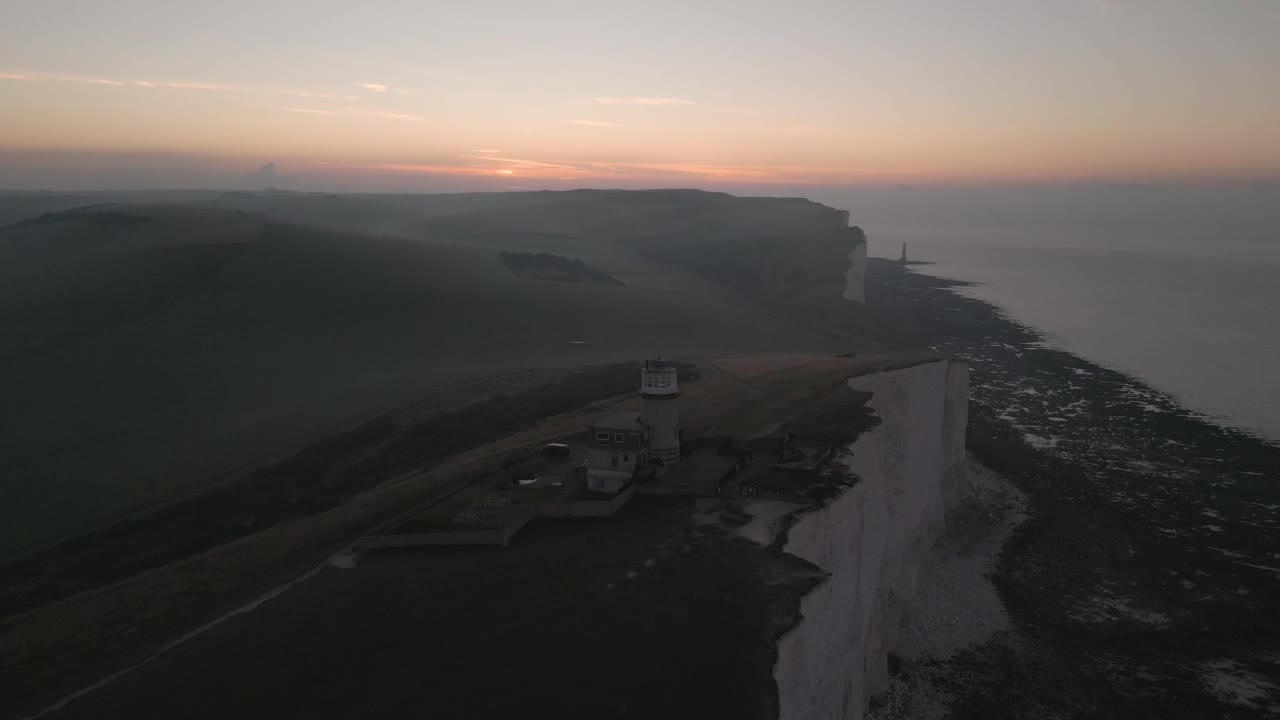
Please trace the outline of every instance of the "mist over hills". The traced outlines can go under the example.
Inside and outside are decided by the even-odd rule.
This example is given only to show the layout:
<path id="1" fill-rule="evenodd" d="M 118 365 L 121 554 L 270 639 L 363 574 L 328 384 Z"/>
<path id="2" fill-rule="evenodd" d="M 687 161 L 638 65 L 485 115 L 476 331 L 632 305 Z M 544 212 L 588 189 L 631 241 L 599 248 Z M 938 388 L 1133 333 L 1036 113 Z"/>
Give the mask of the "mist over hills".
<path id="1" fill-rule="evenodd" d="M 0 520 L 0 555 L 191 492 L 402 402 L 412 393 L 452 382 L 510 371 L 634 359 L 657 352 L 687 356 L 780 350 L 844 351 L 865 345 L 858 308 L 838 300 L 848 250 L 864 240 L 839 211 L 801 199 L 747 198 L 694 191 L 578 191 L 448 195 L 331 195 L 294 193 L 74 194 L 24 193 L 0 198 L 0 363 L 7 411 L 0 418 L 0 491 L 7 499 Z M 563 255 L 616 279 L 611 283 L 548 282 L 516 275 L 498 257 L 501 251 Z M 800 283 L 834 308 L 831 329 L 790 321 L 786 301 Z M 719 276 L 717 258 L 733 272 Z"/>

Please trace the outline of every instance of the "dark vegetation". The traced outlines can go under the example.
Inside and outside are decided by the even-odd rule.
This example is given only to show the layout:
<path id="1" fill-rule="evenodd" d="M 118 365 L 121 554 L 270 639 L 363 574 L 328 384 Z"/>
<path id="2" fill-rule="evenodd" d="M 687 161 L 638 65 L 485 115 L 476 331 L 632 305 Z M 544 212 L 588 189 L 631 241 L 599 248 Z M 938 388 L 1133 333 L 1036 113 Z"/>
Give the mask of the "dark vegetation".
<path id="1" fill-rule="evenodd" d="M 759 310 L 691 277 L 683 293 L 591 282 L 532 282 L 517 277 L 495 258 L 496 252 L 555 253 L 608 273 L 663 275 L 671 270 L 619 245 L 620 235 L 703 235 L 723 240 L 762 232 L 799 234 L 834 224 L 836 211 L 799 199 L 742 198 L 692 191 L 474 194 L 459 196 L 379 196 L 271 193 L 133 198 L 94 195 L 43 197 L 0 204 L 0 223 L 107 200 L 119 203 L 98 209 L 150 216 L 148 223 L 106 229 L 87 222 L 54 222 L 0 231 L 0 355 L 8 385 L 0 421 L 0 496 L 0 557 L 70 536 L 148 506 L 170 502 L 223 475 L 392 406 L 404 397 L 429 388 L 513 371 L 622 360 L 658 350 L 685 356 L 835 349 L 833 336 Z"/>
<path id="2" fill-rule="evenodd" d="M 30 358 L 37 361 L 42 354 L 74 345 L 79 338 L 95 335 L 107 336 L 128 334 L 135 325 L 163 322 L 165 314 L 175 305 L 198 296 L 232 263 L 247 249 L 247 243 L 222 244 L 160 249 L 112 265 L 109 269 L 94 273 L 63 272 L 56 269 L 35 292 L 26 284 L 0 285 L 0 363 Z"/>
<path id="3" fill-rule="evenodd" d="M 611 276 L 587 265 L 582 260 L 543 252 L 533 253 L 516 253 L 503 251 L 499 253 L 500 260 L 519 277 L 578 282 L 585 281 L 599 284 L 616 285 L 622 284 Z"/>
<path id="4" fill-rule="evenodd" d="M 844 489 L 858 481 L 841 462 L 831 460 L 861 434 L 877 426 L 881 421 L 866 404 L 871 397 L 870 393 L 853 390 L 845 385 L 843 390 L 838 388 L 816 395 L 801 412 L 783 424 L 781 430 L 790 436 L 790 456 L 780 458 L 781 462 L 793 467 L 775 467 L 762 469 L 744 481 L 743 486 L 764 490 L 794 494 L 798 500 L 802 497 L 815 506 L 834 498 Z"/>
<path id="5" fill-rule="evenodd" d="M 21 220 L 7 227 L 18 228 L 31 227 L 69 221 L 81 221 L 100 228 L 125 228 L 150 221 L 150 217 L 108 208 L 116 207 L 111 204 L 93 204 L 61 211 L 45 213 L 37 217 Z"/>
<path id="6" fill-rule="evenodd" d="M 637 390 L 639 362 L 614 364 L 591 368 L 573 374 L 558 382 L 537 387 L 512 395 L 499 394 L 469 406 L 437 416 L 430 421 L 417 424 L 403 431 L 376 454 L 344 471 L 346 475 L 385 478 L 409 468 L 424 466 L 473 446 L 501 439 L 531 425 L 541 418 L 574 410 L 595 401 Z"/>
<path id="7" fill-rule="evenodd" d="M 563 192 L 497 193 L 472 196 L 487 202 L 469 212 L 460 212 L 428 219 L 413 228 L 447 233 L 459 238 L 498 233 L 539 233 L 577 237 L 599 243 L 626 238 L 648 243 L 675 236 L 724 238 L 774 234 L 801 233 L 844 224 L 843 215 L 834 209 L 800 198 L 735 197 L 727 194 L 689 190 L 580 190 Z"/>
<path id="8" fill-rule="evenodd" d="M 258 468 L 245 477 L 170 506 L 80 536 L 0 567 L 0 616 L 4 616 L 195 554 L 265 527 L 335 507 L 348 498 L 402 472 L 433 467 L 454 454 L 510 435 L 547 416 L 570 411 L 596 401 L 636 390 L 638 361 L 595 367 L 571 374 L 559 381 L 511 394 L 498 394 L 471 405 L 400 427 L 389 414 L 315 443 L 282 462 Z"/>
<path id="9" fill-rule="evenodd" d="M 510 547 L 381 553 L 363 558 L 358 572 L 324 573 L 234 623 L 192 641 L 187 649 L 104 687 L 85 702 L 67 706 L 68 717 L 179 716 L 192 719 L 282 715 L 318 718 L 416 716 L 429 704 L 433 715 L 454 718 L 636 718 L 765 720 L 777 717 L 776 686 L 772 677 L 777 638 L 798 619 L 800 598 L 821 579 L 804 563 L 718 532 L 693 528 L 689 499 L 648 498 L 628 505 L 616 517 L 559 522 L 534 520 Z M 296 692 L 299 687 L 322 687 L 323 692 Z"/>
<path id="10" fill-rule="evenodd" d="M 0 605 L 6 612 L 159 564 L 279 521 L 329 508 L 399 467 L 433 460 L 413 443 L 435 443 L 443 454 L 509 432 L 529 415 L 512 397 L 489 406 L 501 419 L 473 432 L 421 427 L 410 441 L 394 423 L 374 421 L 258 473 L 254 484 L 230 483 L 209 496 L 189 497 L 266 458 L 392 406 L 411 393 L 507 372 L 637 357 L 657 349 L 681 355 L 834 349 L 832 337 L 729 297 L 708 284 L 690 281 L 687 293 L 620 287 L 592 273 L 661 273 L 669 271 L 618 242 L 625 237 L 655 249 L 694 238 L 725 243 L 761 236 L 800 238 L 844 222 L 829 208 L 800 199 L 752 198 L 679 190 L 380 196 L 289 193 L 46 194 L 0 199 L 0 223 L 26 223 L 0 230 L 0 358 L 8 380 L 0 422 L 0 558 L 34 551 L 43 559 L 2 569 Z M 495 252 L 526 253 L 533 268 L 558 252 L 579 282 L 525 282 L 494 260 Z M 478 415 L 463 415 L 452 422 L 473 423 Z"/>
<path id="11" fill-rule="evenodd" d="M 753 233 L 744 236 L 705 232 L 624 239 L 623 244 L 644 256 L 683 269 L 729 290 L 761 307 L 807 323 L 814 323 L 842 333 L 857 332 L 874 334 L 874 321 L 860 304 L 844 300 L 850 251 L 867 241 L 863 231 L 855 226 L 781 234 Z"/>
<path id="12" fill-rule="evenodd" d="M 879 425 L 880 420 L 866 404 L 872 397 L 872 393 L 855 390 L 844 385 L 844 389 L 818 395 L 806 405 L 803 411 L 785 423 L 782 428 L 796 443 L 814 446 L 837 447 L 848 445 L 864 432 Z"/>
<path id="13" fill-rule="evenodd" d="M 847 388 L 843 392 L 829 393 L 820 397 L 798 417 L 784 424 L 783 429 L 792 435 L 796 443 L 830 451 L 834 455 L 839 455 L 862 433 L 879 425 L 880 420 L 866 404 L 872 394 Z M 811 480 L 804 493 L 815 504 L 823 504 L 839 496 L 842 491 L 860 480 L 837 458 L 823 463 L 811 473 Z"/>
<path id="14" fill-rule="evenodd" d="M 849 253 L 858 244 L 865 243 L 865 237 L 859 228 L 842 228 L 824 231 L 782 236 L 762 235 L 747 237 L 717 237 L 713 234 L 701 233 L 694 237 L 646 238 L 629 239 L 623 242 L 643 253 L 711 279 L 723 285 L 754 295 L 793 298 L 817 293 L 838 299 L 843 293 Z"/>

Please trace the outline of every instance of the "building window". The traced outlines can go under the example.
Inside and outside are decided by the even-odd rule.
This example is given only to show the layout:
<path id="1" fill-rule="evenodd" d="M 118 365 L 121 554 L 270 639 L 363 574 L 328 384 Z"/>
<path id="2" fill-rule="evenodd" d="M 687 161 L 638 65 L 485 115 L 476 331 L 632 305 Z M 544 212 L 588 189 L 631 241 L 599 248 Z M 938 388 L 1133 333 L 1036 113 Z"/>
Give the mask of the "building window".
<path id="1" fill-rule="evenodd" d="M 594 487 L 599 488 L 603 488 L 604 484 L 603 479 L 599 478 L 595 478 L 593 482 Z"/>
<path id="2" fill-rule="evenodd" d="M 622 462 L 625 463 L 629 463 L 629 454 L 625 453 L 623 453 L 622 458 Z"/>
<path id="3" fill-rule="evenodd" d="M 619 434 L 614 434 L 613 439 L 615 443 L 619 443 L 623 442 L 624 438 L 623 434 L 617 433 Z"/>
<path id="4" fill-rule="evenodd" d="M 609 433 L 605 432 L 597 432 L 595 438 L 597 444 L 603 445 L 607 445 L 609 442 Z"/>
<path id="5" fill-rule="evenodd" d="M 672 386 L 674 377 L 673 373 L 664 371 L 662 372 L 654 372 L 650 371 L 645 373 L 643 381 L 644 385 L 653 388 L 668 388 Z"/>
<path id="6" fill-rule="evenodd" d="M 618 457 L 616 452 L 612 454 L 611 461 L 613 467 L 617 467 L 618 465 Z"/>

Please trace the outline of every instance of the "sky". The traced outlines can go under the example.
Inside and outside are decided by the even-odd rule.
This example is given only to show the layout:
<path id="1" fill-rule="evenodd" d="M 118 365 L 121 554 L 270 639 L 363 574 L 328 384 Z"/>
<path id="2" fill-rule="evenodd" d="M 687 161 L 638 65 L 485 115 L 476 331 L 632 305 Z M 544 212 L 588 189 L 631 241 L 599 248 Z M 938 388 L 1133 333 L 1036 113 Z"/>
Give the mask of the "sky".
<path id="1" fill-rule="evenodd" d="M 43 189 L 271 186 L 335 190 L 527 189 L 578 186 L 623 187 L 804 186 L 1189 180 L 1275 180 L 1280 171 L 1280 0 L 820 0 L 788 2 L 745 0 L 538 0 L 347 0 L 200 0 L 6 0 L 0 29 L 0 188 Z"/>

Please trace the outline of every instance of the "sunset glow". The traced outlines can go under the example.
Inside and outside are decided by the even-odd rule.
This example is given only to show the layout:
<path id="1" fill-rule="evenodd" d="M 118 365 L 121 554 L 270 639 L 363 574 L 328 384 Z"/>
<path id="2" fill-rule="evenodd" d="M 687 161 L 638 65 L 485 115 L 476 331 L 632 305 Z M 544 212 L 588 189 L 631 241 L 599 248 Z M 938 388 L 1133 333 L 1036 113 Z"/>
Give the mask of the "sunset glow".
<path id="1" fill-rule="evenodd" d="M 52 0 L 13 7 L 0 31 L 0 158 L 5 166 L 0 185 L 14 187 L 74 186 L 78 175 L 98 177 L 124 162 L 181 167 L 195 185 L 224 183 L 270 160 L 302 185 L 341 173 L 473 178 L 516 175 L 526 180 L 651 184 L 743 183 L 810 184 L 1049 181 L 1090 179 L 1267 178 L 1280 174 L 1280 101 L 1272 73 L 1280 64 L 1280 3 L 1164 1 L 1027 3 L 993 0 L 970 4 L 815 2 L 798 9 L 775 3 L 665 3 L 600 12 L 596 3 L 566 2 L 544 11 L 511 1 L 443 8 L 389 0 L 362 5 L 321 3 L 321 9 L 233 2 L 224 5 L 136 0 L 100 6 Z"/>

